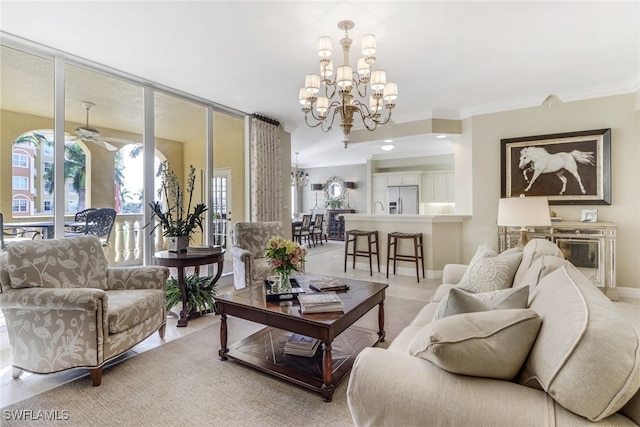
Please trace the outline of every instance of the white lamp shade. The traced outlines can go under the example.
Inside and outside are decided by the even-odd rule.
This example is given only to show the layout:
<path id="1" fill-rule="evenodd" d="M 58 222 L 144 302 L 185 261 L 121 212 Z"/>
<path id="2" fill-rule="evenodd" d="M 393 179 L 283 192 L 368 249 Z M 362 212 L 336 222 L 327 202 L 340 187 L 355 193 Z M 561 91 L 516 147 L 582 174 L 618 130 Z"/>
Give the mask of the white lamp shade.
<path id="1" fill-rule="evenodd" d="M 361 50 L 363 55 L 368 56 L 374 55 L 376 51 L 376 42 L 374 34 L 367 34 L 362 37 L 361 42 Z"/>
<path id="2" fill-rule="evenodd" d="M 383 93 L 383 97 L 385 101 L 392 101 L 398 98 L 398 92 L 397 85 L 396 83 L 388 82 L 385 87 Z"/>
<path id="3" fill-rule="evenodd" d="M 326 113 L 328 109 L 329 105 L 329 101 L 327 97 L 322 96 L 318 98 L 316 102 L 316 109 L 320 114 L 324 116 Z"/>
<path id="4" fill-rule="evenodd" d="M 323 58 L 328 57 L 332 54 L 332 42 L 329 36 L 323 36 L 318 38 L 317 47 L 318 51 L 318 55 Z"/>
<path id="5" fill-rule="evenodd" d="M 333 64 L 330 60 L 325 64 L 321 64 L 321 69 L 320 74 L 323 79 L 327 79 L 333 75 L 334 74 L 333 69 Z"/>
<path id="6" fill-rule="evenodd" d="M 344 65 L 337 68 L 337 75 L 336 82 L 339 87 L 347 87 L 352 86 L 353 82 L 352 83 L 353 72 L 352 67 Z"/>
<path id="7" fill-rule="evenodd" d="M 385 88 L 386 84 L 386 75 L 385 71 L 381 70 L 376 70 L 372 72 L 371 79 L 371 87 L 374 91 L 378 92 L 383 90 Z"/>
<path id="8" fill-rule="evenodd" d="M 524 228 L 528 226 L 550 226 L 551 222 L 550 218 L 548 200 L 547 196 L 537 196 L 533 197 L 523 197 L 501 198 L 499 201 L 497 225 L 502 226 L 508 226 Z"/>
<path id="9" fill-rule="evenodd" d="M 318 75 L 314 74 L 307 74 L 305 77 L 305 88 L 306 92 L 311 93 L 315 93 L 319 92 L 320 88 L 320 78 Z"/>
<path id="10" fill-rule="evenodd" d="M 359 58 L 358 61 L 358 73 L 363 76 L 366 77 L 370 74 L 370 67 L 367 63 L 365 59 L 366 58 Z"/>
<path id="11" fill-rule="evenodd" d="M 299 103 L 306 106 L 309 102 L 308 98 L 309 94 L 306 90 L 305 88 L 300 88 L 302 89 L 299 89 Z"/>

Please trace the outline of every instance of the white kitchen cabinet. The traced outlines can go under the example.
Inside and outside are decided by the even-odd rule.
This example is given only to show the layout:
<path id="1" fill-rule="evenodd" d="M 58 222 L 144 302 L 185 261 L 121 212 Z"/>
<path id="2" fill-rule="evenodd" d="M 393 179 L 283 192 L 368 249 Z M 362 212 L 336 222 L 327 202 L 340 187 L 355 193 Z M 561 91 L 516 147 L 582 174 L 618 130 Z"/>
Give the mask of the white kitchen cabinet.
<path id="1" fill-rule="evenodd" d="M 453 172 L 430 172 L 422 175 L 422 203 L 455 203 L 455 176 Z"/>
<path id="2" fill-rule="evenodd" d="M 420 185 L 420 175 L 417 173 L 402 173 L 400 174 L 391 174 L 387 175 L 387 186 L 410 185 Z"/>

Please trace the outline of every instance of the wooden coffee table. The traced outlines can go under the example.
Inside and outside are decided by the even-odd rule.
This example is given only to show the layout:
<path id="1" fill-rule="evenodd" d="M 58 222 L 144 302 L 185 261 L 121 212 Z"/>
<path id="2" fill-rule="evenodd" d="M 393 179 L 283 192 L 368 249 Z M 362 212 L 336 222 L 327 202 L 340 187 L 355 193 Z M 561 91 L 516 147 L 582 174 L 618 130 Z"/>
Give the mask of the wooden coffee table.
<path id="1" fill-rule="evenodd" d="M 219 355 L 221 360 L 232 359 L 280 378 L 319 392 L 326 403 L 331 401 L 335 387 L 350 371 L 356 356 L 362 349 L 384 340 L 384 304 L 386 284 L 367 282 L 340 278 L 351 288 L 347 291 L 338 293 L 345 304 L 344 312 L 301 314 L 297 301 L 277 302 L 267 302 L 264 286 L 256 286 L 216 296 L 217 313 L 221 315 L 220 333 L 221 345 Z M 322 340 L 322 350 L 314 357 L 284 355 L 284 345 L 293 332 Z M 268 326 L 227 348 L 227 314 Z M 377 305 L 378 307 L 378 331 L 376 332 L 353 326 L 355 322 Z M 298 282 L 310 293 L 307 281 L 318 276 L 297 275 Z"/>

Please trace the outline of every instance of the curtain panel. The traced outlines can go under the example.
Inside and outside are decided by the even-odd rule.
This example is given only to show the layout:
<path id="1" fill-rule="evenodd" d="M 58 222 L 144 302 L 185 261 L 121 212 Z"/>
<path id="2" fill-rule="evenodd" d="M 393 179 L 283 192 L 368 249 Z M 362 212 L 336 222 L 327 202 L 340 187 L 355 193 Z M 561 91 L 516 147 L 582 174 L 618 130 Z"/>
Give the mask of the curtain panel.
<path id="1" fill-rule="evenodd" d="M 276 221 L 282 221 L 282 203 L 283 199 L 282 188 L 281 147 L 279 133 L 279 124 L 272 120 L 259 118 L 254 115 L 251 120 L 250 160 L 251 176 L 251 221 L 255 222 Z"/>

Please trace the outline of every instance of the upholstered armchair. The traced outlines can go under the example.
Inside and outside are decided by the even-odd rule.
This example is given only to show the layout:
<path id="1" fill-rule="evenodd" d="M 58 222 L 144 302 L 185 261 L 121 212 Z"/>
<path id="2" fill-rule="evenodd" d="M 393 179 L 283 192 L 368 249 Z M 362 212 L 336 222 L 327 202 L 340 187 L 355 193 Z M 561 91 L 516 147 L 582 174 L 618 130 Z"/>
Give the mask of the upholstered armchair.
<path id="1" fill-rule="evenodd" d="M 7 247 L 6 252 L 0 253 L 0 308 L 4 314 L 11 347 L 13 377 L 18 378 L 23 371 L 45 374 L 76 368 L 89 369 L 93 385 L 100 386 L 103 364 L 134 347 L 157 330 L 163 339 L 166 325 L 166 310 L 165 287 L 170 270 L 161 266 L 109 267 L 100 239 L 94 235 L 81 237 L 17 242 Z"/>
<path id="2" fill-rule="evenodd" d="M 271 222 L 238 222 L 234 224 L 231 237 L 232 245 L 230 251 L 233 261 L 234 285 L 236 289 L 241 289 L 249 285 L 262 283 L 271 272 L 265 253 L 267 242 L 273 236 L 285 236 L 282 223 L 279 221 Z M 304 272 L 304 261 L 299 267 L 300 272 Z M 303 254 L 306 255 L 306 248 L 303 247 Z"/>

